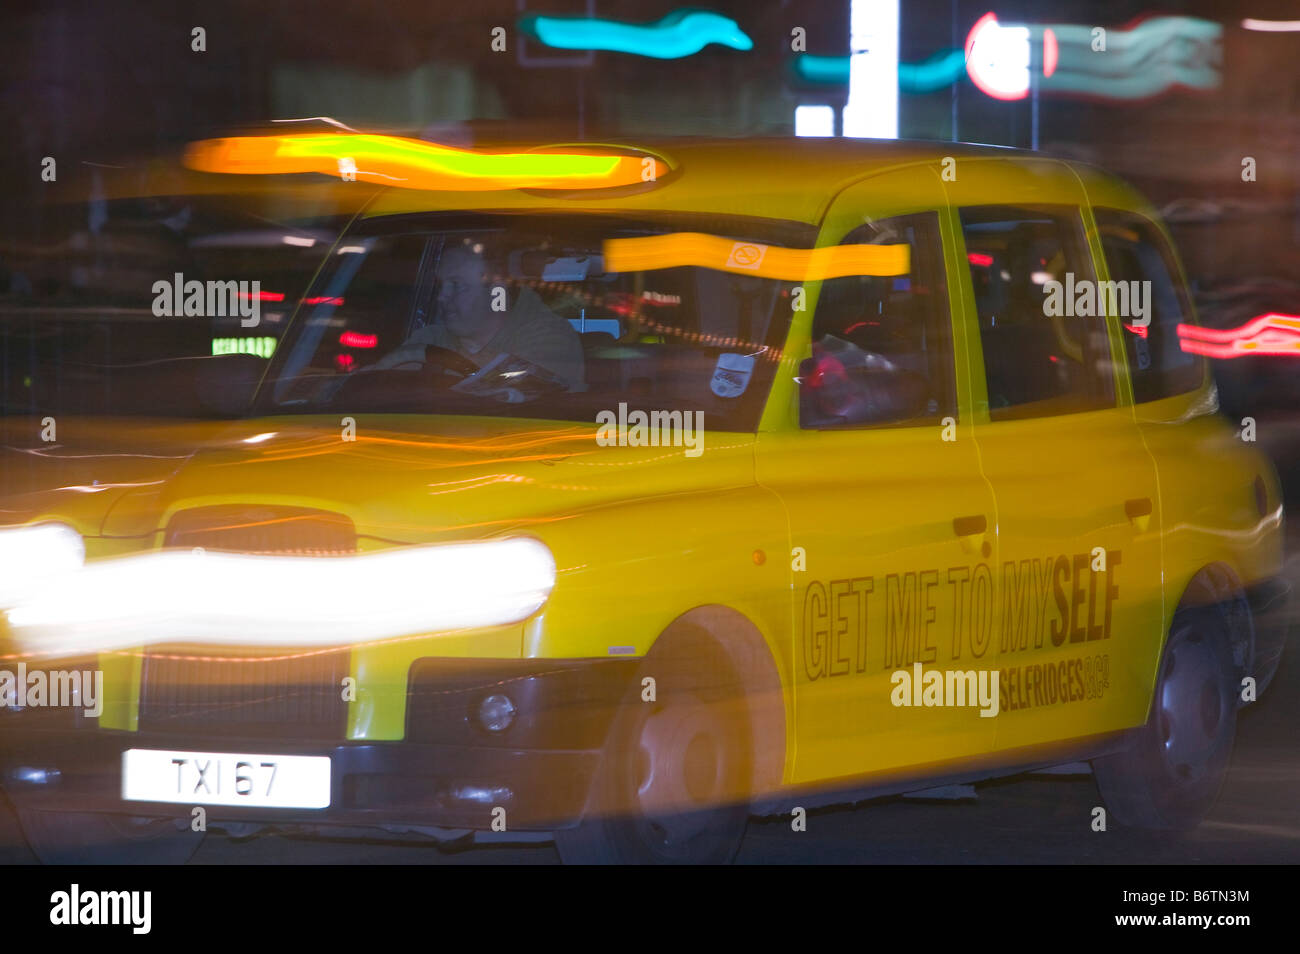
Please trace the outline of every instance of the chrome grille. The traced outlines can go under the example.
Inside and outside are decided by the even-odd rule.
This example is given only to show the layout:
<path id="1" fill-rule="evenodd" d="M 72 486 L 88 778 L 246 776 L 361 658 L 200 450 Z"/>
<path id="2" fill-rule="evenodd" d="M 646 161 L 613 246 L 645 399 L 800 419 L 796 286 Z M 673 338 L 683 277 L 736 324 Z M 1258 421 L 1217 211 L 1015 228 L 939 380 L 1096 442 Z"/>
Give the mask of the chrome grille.
<path id="1" fill-rule="evenodd" d="M 350 654 L 346 651 L 315 652 L 296 650 L 273 656 L 220 657 L 159 648 L 144 656 L 139 714 L 139 730 L 169 733 L 200 730 L 238 737 L 341 738 L 346 730 L 347 703 L 343 701 L 343 679 L 349 674 Z"/>
<path id="2" fill-rule="evenodd" d="M 352 521 L 344 515 L 308 508 L 268 506 L 221 505 L 189 509 L 177 513 L 168 525 L 164 540 L 165 547 L 213 549 L 246 553 L 323 556 L 348 554 L 356 551 L 356 532 Z"/>
<path id="3" fill-rule="evenodd" d="M 349 651 L 264 650 L 239 656 L 219 655 L 187 647 L 157 648 L 146 654 L 143 662 L 138 725 L 142 731 L 183 732 L 198 730 L 237 737 L 285 736 L 293 738 L 341 738 L 346 728 L 347 704 L 342 698 L 342 681 L 349 673 Z M 165 531 L 164 546 L 269 555 L 335 556 L 357 552 L 355 527 L 346 516 L 317 509 L 266 505 L 221 505 L 188 509 L 175 514 Z"/>

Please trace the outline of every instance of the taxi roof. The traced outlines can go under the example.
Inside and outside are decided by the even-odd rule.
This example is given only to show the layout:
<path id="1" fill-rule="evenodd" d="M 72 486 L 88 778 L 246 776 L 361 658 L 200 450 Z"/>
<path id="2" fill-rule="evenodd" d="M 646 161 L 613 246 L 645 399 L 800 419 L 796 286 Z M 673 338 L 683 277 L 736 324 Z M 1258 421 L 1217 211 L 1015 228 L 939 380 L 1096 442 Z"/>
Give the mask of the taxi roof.
<path id="1" fill-rule="evenodd" d="M 461 193 L 396 188 L 385 190 L 364 213 L 369 217 L 439 210 L 555 208 L 557 204 L 575 209 L 679 211 L 725 215 L 749 215 L 814 225 L 820 223 L 833 197 L 849 184 L 892 168 L 939 161 L 943 158 L 1006 160 L 1025 159 L 1052 160 L 1048 155 L 1008 147 L 928 141 L 774 137 L 722 139 L 698 137 L 682 137 L 523 146 L 512 144 L 514 149 L 565 147 L 577 151 L 605 146 L 651 155 L 665 160 L 673 170 L 658 183 L 641 186 L 570 191 L 512 190 Z M 1060 161 L 1061 184 L 1079 185 L 1073 174 L 1082 172 L 1075 164 Z M 1093 169 L 1086 176 L 1099 186 L 1114 179 Z"/>

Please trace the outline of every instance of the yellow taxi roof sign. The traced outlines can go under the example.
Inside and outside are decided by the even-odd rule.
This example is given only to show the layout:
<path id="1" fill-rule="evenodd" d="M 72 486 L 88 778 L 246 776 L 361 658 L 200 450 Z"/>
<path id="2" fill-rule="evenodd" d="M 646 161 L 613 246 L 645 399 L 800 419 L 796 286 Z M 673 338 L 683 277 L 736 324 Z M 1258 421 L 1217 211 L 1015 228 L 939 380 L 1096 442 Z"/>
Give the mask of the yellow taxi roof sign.
<path id="1" fill-rule="evenodd" d="M 193 142 L 186 152 L 185 165 L 197 171 L 240 174 L 273 174 L 316 173 L 408 189 L 485 191 L 520 189 L 597 189 L 639 184 L 656 179 L 670 170 L 666 163 L 653 156 L 570 150 L 562 152 L 521 152 L 465 150 L 414 139 L 383 135 L 348 133 L 305 134 L 231 137 Z"/>

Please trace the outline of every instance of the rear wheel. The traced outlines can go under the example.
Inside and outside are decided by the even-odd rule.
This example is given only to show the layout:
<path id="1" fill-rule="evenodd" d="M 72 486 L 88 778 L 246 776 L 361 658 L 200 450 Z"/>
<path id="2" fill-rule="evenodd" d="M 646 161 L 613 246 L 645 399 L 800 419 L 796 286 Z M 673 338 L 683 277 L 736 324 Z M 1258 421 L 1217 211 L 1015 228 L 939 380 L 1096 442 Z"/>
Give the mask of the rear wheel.
<path id="1" fill-rule="evenodd" d="M 703 630 L 683 626 L 664 635 L 638 672 L 632 691 L 616 715 L 586 815 L 578 828 L 556 833 L 557 848 L 565 863 L 725 864 L 735 858 L 749 820 L 748 791 L 752 761 L 744 692 L 726 654 Z M 655 701 L 643 701 L 645 677 L 654 678 Z"/>
<path id="2" fill-rule="evenodd" d="M 1161 830 L 1194 828 L 1205 816 L 1216 799 L 1225 776 L 1234 741 L 1238 698 L 1238 687 L 1228 626 L 1220 613 L 1212 607 L 1181 611 L 1176 615 L 1162 659 L 1150 717 L 1129 749 L 1093 761 L 1096 782 L 1107 806 L 1122 825 Z"/>
<path id="3" fill-rule="evenodd" d="M 175 819 L 78 812 L 53 812 L 35 809 L 19 808 L 17 813 L 21 827 L 34 854 L 45 864 L 184 864 L 195 854 L 204 836 L 204 832 L 196 832 Z"/>

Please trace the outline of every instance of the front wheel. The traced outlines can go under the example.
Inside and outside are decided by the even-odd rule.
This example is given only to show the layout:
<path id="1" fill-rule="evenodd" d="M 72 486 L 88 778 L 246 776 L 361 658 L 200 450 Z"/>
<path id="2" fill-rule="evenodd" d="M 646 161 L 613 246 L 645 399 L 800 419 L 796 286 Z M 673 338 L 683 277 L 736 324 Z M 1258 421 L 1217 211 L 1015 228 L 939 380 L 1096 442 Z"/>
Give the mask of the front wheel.
<path id="1" fill-rule="evenodd" d="M 1158 830 L 1188 830 L 1198 825 L 1215 801 L 1225 776 L 1234 741 L 1238 702 L 1236 673 L 1227 625 L 1217 610 L 1208 608 L 1182 611 L 1176 614 L 1162 659 L 1150 717 L 1128 749 L 1093 761 L 1094 774 L 1103 799 L 1121 825 Z"/>
<path id="2" fill-rule="evenodd" d="M 185 863 L 195 854 L 205 834 L 180 827 L 175 819 L 78 812 L 52 812 L 38 809 L 18 808 L 17 813 L 20 825 L 33 852 L 43 864 L 133 864 L 172 865 Z"/>
<path id="3" fill-rule="evenodd" d="M 744 694 L 726 654 L 702 631 L 689 626 L 666 634 L 639 670 L 631 693 L 616 715 L 586 815 L 578 828 L 557 832 L 556 845 L 564 863 L 727 864 L 736 856 L 748 823 L 748 793 L 752 761 Z M 646 678 L 653 679 L 654 700 L 648 702 Z"/>

